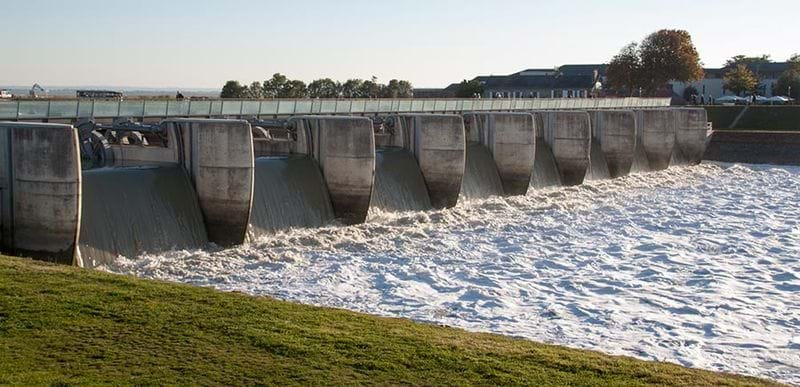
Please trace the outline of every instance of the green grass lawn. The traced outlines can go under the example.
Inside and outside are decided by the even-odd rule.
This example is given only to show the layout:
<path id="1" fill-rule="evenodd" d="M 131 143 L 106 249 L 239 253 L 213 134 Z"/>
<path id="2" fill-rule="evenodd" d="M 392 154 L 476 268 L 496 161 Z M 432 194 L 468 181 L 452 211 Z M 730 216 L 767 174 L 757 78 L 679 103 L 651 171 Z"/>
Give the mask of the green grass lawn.
<path id="1" fill-rule="evenodd" d="M 490 334 L 478 334 L 400 319 L 383 318 L 341 310 L 315 307 L 197 287 L 133 278 L 0 256 L 0 384 L 48 385 L 87 384 L 257 384 L 355 384 L 557 384 L 630 385 L 643 384 L 688 385 L 769 385 L 769 381 L 685 368 L 672 364 L 649 362 L 548 345 Z"/>
<path id="2" fill-rule="evenodd" d="M 713 129 L 725 129 L 730 128 L 730 126 L 744 107 L 745 106 L 706 106 L 707 116 L 708 121 L 713 122 Z"/>

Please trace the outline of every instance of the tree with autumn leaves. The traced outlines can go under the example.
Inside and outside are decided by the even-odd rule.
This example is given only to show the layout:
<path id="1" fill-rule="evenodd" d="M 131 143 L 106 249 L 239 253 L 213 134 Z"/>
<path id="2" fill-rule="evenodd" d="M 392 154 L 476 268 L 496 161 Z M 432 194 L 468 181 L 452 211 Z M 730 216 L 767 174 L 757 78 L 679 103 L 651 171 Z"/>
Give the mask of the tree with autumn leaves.
<path id="1" fill-rule="evenodd" d="M 748 68 L 746 64 L 738 64 L 727 71 L 724 75 L 724 88 L 734 93 L 735 95 L 740 96 L 743 94 L 750 94 L 755 92 L 759 85 L 759 81 L 755 74 Z"/>
<path id="2" fill-rule="evenodd" d="M 609 63 L 606 71 L 609 87 L 630 95 L 653 95 L 670 81 L 677 81 L 689 83 L 701 79 L 704 75 L 699 56 L 689 33 L 683 30 L 671 30 L 665 29 L 653 33 L 645 38 L 640 44 L 632 43 L 624 47 Z"/>

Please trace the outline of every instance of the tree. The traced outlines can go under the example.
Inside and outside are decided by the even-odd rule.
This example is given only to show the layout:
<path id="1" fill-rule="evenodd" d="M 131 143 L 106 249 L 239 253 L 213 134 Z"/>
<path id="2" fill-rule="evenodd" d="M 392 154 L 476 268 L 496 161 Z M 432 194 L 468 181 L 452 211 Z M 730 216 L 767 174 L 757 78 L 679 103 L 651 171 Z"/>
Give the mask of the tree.
<path id="1" fill-rule="evenodd" d="M 262 88 L 262 95 L 267 98 L 276 98 L 280 97 L 283 90 L 287 87 L 288 81 L 287 77 L 279 73 L 275 73 L 270 79 L 264 81 Z"/>
<path id="2" fill-rule="evenodd" d="M 306 85 L 303 81 L 297 80 L 290 80 L 281 91 L 278 96 L 280 98 L 303 98 L 307 97 L 307 89 Z"/>
<path id="3" fill-rule="evenodd" d="M 800 99 L 800 68 L 791 67 L 782 73 L 774 87 L 773 92 L 774 95 L 781 95 L 796 99 Z"/>
<path id="4" fill-rule="evenodd" d="M 381 85 L 377 83 L 377 78 L 373 76 L 370 80 L 365 81 L 360 85 L 358 94 L 360 98 L 378 98 L 381 92 Z"/>
<path id="5" fill-rule="evenodd" d="M 686 30 L 671 30 L 663 29 L 652 34 L 645 38 L 639 47 L 639 55 L 641 62 L 640 82 L 642 87 L 651 95 L 670 81 L 689 83 L 702 79 L 704 74 L 698 53 L 692 42 L 691 36 Z"/>
<path id="6" fill-rule="evenodd" d="M 797 54 L 794 54 L 789 58 L 787 62 L 789 63 L 790 68 L 796 70 L 794 71 L 800 72 L 800 53 L 795 53 Z"/>
<path id="7" fill-rule="evenodd" d="M 246 88 L 246 97 L 249 98 L 256 99 L 263 98 L 263 88 L 261 82 L 257 81 L 255 81 L 250 84 L 250 86 Z"/>
<path id="8" fill-rule="evenodd" d="M 456 90 L 455 95 L 458 98 L 474 98 L 477 96 L 482 96 L 484 92 L 484 88 L 480 81 L 475 79 L 468 81 L 463 79 Z"/>
<path id="9" fill-rule="evenodd" d="M 349 79 L 341 85 L 340 93 L 343 98 L 356 98 L 361 97 L 360 92 L 362 88 L 363 80 L 359 79 Z"/>
<path id="10" fill-rule="evenodd" d="M 635 91 L 641 86 L 640 77 L 641 79 L 642 66 L 637 43 L 633 42 L 623 48 L 609 63 L 606 70 L 609 85 L 614 89 L 625 92 L 628 95 L 633 95 Z"/>
<path id="11" fill-rule="evenodd" d="M 381 85 L 380 97 L 385 98 L 411 98 L 413 95 L 413 88 L 410 82 L 403 80 L 392 79 L 386 86 Z"/>
<path id="12" fill-rule="evenodd" d="M 738 95 L 744 92 L 752 93 L 757 89 L 759 81 L 757 77 L 749 70 L 745 64 L 739 64 L 737 67 L 728 71 L 724 75 L 724 87 Z"/>
<path id="13" fill-rule="evenodd" d="M 312 81 L 307 88 L 308 96 L 312 98 L 335 98 L 339 97 L 340 90 L 341 88 L 341 84 L 332 80 L 329 78 L 325 78 Z"/>
<path id="14" fill-rule="evenodd" d="M 246 93 L 247 87 L 241 85 L 238 81 L 230 80 L 225 83 L 222 89 L 220 95 L 221 98 L 246 98 Z"/>
<path id="15" fill-rule="evenodd" d="M 737 55 L 726 61 L 724 68 L 729 69 L 735 69 L 739 65 L 754 66 L 772 62 L 770 55 L 764 55 L 753 57 L 749 57 L 745 55 Z"/>

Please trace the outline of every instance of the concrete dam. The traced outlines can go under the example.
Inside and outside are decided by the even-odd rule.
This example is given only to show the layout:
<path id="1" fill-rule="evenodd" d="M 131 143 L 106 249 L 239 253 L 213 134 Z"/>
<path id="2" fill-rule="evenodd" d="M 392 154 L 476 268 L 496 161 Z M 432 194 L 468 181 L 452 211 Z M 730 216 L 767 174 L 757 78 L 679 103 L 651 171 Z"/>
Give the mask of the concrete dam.
<path id="1" fill-rule="evenodd" d="M 459 201 L 499 196 L 525 195 L 528 191 L 547 187 L 579 185 L 585 180 L 610 179 L 636 172 L 658 171 L 673 165 L 699 164 L 706 148 L 706 114 L 704 109 L 680 108 L 496 111 L 470 111 L 457 114 L 399 112 L 366 116 L 302 115 L 269 119 L 167 118 L 153 124 L 119 120 L 109 125 L 88 120 L 72 124 L 0 122 L 0 198 L 2 250 L 8 253 L 90 268 L 106 264 L 121 256 L 130 257 L 169 250 L 198 248 L 211 243 L 222 247 L 233 246 L 286 229 L 316 227 L 336 221 L 346 224 L 365 223 L 370 211 L 421 211 L 454 207 Z"/>

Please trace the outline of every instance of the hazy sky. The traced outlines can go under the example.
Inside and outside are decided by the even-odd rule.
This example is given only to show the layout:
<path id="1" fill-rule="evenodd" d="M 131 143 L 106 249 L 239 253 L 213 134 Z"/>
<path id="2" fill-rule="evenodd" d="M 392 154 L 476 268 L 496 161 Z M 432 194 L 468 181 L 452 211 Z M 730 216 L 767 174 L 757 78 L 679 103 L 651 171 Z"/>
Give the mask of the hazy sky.
<path id="1" fill-rule="evenodd" d="M 289 1 L 199 0 L 0 0 L 0 85 L 28 85 L 38 82 L 46 87 L 90 85 L 160 87 L 220 87 L 227 78 L 245 81 L 262 80 L 277 72 L 306 81 L 322 77 L 337 79 L 378 77 L 382 82 L 392 78 L 409 79 L 416 87 L 441 86 L 478 75 L 511 73 L 526 68 L 550 68 L 560 64 L 605 62 L 624 45 L 660 28 L 681 28 L 691 32 L 704 64 L 717 67 L 733 54 L 770 54 L 779 61 L 800 50 L 800 0 L 747 1 L 733 0 L 654 1 L 634 0 L 573 1 L 433 0 L 293 0 Z"/>

